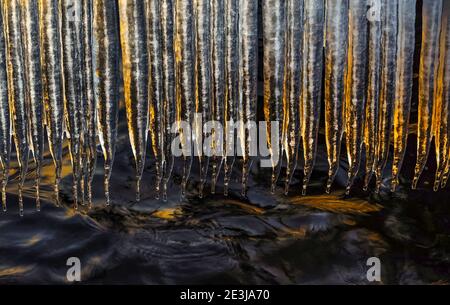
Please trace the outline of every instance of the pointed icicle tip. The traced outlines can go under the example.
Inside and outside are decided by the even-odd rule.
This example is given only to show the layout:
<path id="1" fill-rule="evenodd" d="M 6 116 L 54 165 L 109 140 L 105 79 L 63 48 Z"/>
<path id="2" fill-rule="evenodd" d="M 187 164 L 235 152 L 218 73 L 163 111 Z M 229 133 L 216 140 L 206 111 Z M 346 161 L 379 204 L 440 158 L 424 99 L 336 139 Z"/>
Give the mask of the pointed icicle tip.
<path id="1" fill-rule="evenodd" d="M 307 184 L 307 182 L 306 184 L 304 180 L 304 183 L 302 187 L 302 196 L 306 196 L 307 192 L 307 186 L 308 188 Z"/>
<path id="2" fill-rule="evenodd" d="M 228 171 L 227 167 L 225 167 L 224 184 L 224 196 L 228 196 L 229 190 L 229 184 Z"/>
<path id="3" fill-rule="evenodd" d="M 394 177 L 391 182 L 391 192 L 395 192 L 397 189 L 399 185 L 399 179 L 396 177 Z"/>
<path id="4" fill-rule="evenodd" d="M 287 182 L 286 180 L 284 190 L 284 195 L 287 196 L 289 195 L 290 184 L 288 180 Z"/>
<path id="5" fill-rule="evenodd" d="M 441 187 L 443 189 L 447 186 L 448 176 L 445 176 L 442 178 Z"/>
<path id="6" fill-rule="evenodd" d="M 416 174 L 413 179 L 412 185 L 412 189 L 415 190 L 417 189 L 418 182 L 419 180 L 419 178 Z"/>
<path id="7" fill-rule="evenodd" d="M 440 187 L 441 182 L 441 178 L 439 177 L 438 176 L 435 180 L 433 188 L 434 192 L 438 192 Z"/>
<path id="8" fill-rule="evenodd" d="M 363 189 L 366 193 L 368 191 L 370 182 L 372 177 L 372 175 L 373 174 L 369 173 L 365 176 Z"/>
<path id="9" fill-rule="evenodd" d="M 202 181 L 200 182 L 199 191 L 199 197 L 200 199 L 203 198 L 204 186 L 204 181 Z"/>
<path id="10" fill-rule="evenodd" d="M 347 196 L 350 195 L 352 186 L 351 184 L 348 184 L 346 188 L 346 192 L 345 193 Z"/>
<path id="11" fill-rule="evenodd" d="M 331 192 L 332 186 L 334 181 L 332 180 L 334 180 L 330 174 L 329 176 L 326 187 L 326 194 L 330 194 Z"/>
<path id="12" fill-rule="evenodd" d="M 167 193 L 167 183 L 165 180 L 163 183 L 163 191 L 162 198 L 163 202 L 167 202 L 168 198 Z"/>
<path id="13" fill-rule="evenodd" d="M 3 211 L 6 212 L 7 210 L 6 192 L 6 188 L 4 185 L 2 188 L 2 203 Z"/>

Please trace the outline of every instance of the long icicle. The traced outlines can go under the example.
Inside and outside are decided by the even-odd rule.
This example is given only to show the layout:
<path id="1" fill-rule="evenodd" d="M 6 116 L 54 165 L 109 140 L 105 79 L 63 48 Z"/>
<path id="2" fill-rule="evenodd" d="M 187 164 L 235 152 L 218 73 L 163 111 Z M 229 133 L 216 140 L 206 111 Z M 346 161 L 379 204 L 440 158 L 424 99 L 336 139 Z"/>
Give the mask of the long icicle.
<path id="1" fill-rule="evenodd" d="M 60 1 L 61 19 L 62 57 L 63 69 L 65 112 L 65 117 L 67 130 L 70 136 L 69 141 L 70 154 L 72 164 L 73 186 L 74 208 L 78 209 L 78 203 L 79 183 L 81 175 L 82 138 L 83 128 L 83 103 L 82 68 L 83 64 L 82 57 L 82 6 L 80 1 L 66 0 Z"/>
<path id="2" fill-rule="evenodd" d="M 328 0 L 326 8 L 326 29 L 325 82 L 325 123 L 326 139 L 329 168 L 329 176 L 326 190 L 329 194 L 339 166 L 339 161 L 342 143 L 342 139 L 344 130 L 343 116 L 344 112 L 345 96 L 346 67 L 348 55 L 347 53 L 348 31 L 348 1 L 338 0 Z"/>
<path id="3" fill-rule="evenodd" d="M 284 107 L 285 111 L 284 116 L 283 132 L 284 150 L 286 154 L 287 162 L 285 189 L 285 194 L 288 194 L 291 181 L 297 166 L 297 160 L 299 152 L 301 124 L 300 113 L 301 92 L 303 47 L 303 18 L 304 0 L 288 0 L 286 6 L 287 11 L 286 50 L 286 58 L 284 94 Z"/>
<path id="4" fill-rule="evenodd" d="M 397 45 L 397 24 L 398 16 L 397 12 L 398 4 L 398 0 L 383 0 L 381 5 L 382 25 L 382 57 L 381 86 L 379 108 L 378 129 L 375 164 L 376 184 L 376 189 L 378 193 L 381 189 L 384 169 L 388 160 L 393 119 L 393 108 L 395 97 L 396 83 L 396 67 Z"/>
<path id="5" fill-rule="evenodd" d="M 396 88 L 394 104 L 393 133 L 393 144 L 394 148 L 393 156 L 392 175 L 391 190 L 394 192 L 399 184 L 399 177 L 405 154 L 408 134 L 409 117 L 410 115 L 413 80 L 413 67 L 415 43 L 416 0 L 399 0 L 398 7 L 398 30 L 396 76 Z"/>
<path id="6" fill-rule="evenodd" d="M 3 19 L 3 4 L 0 2 L 0 77 L 0 163 L 2 171 L 1 178 L 1 190 L 3 211 L 6 212 L 7 208 L 6 195 L 6 189 L 8 181 L 10 164 L 11 150 L 11 130 L 10 107 L 8 97 L 7 66 L 6 53 L 6 45 L 4 33 L 5 33 Z"/>
<path id="7" fill-rule="evenodd" d="M 36 166 L 35 189 L 36 187 L 36 209 L 40 211 L 40 183 L 41 169 L 43 160 L 44 148 L 43 96 L 42 89 L 42 82 L 40 58 L 39 35 L 39 15 L 37 1 L 24 0 L 20 2 L 22 21 L 23 50 L 24 54 L 26 87 L 27 89 L 26 95 L 30 119 L 29 124 L 30 144 Z"/>
<path id="8" fill-rule="evenodd" d="M 165 130 L 164 135 L 164 147 L 166 162 L 164 169 L 163 186 L 163 200 L 167 200 L 167 190 L 171 175 L 174 163 L 174 157 L 171 150 L 171 146 L 174 138 L 172 131 L 172 126 L 175 122 L 176 118 L 176 107 L 175 84 L 175 73 L 174 40 L 174 11 L 173 0 L 161 0 L 160 10 L 161 16 L 162 44 L 163 76 L 163 87 L 164 100 L 162 120 L 164 121 L 164 126 Z"/>
<path id="9" fill-rule="evenodd" d="M 262 10 L 263 22 L 264 65 L 264 111 L 267 128 L 266 132 L 267 136 L 267 143 L 270 154 L 272 166 L 271 189 L 272 193 L 275 193 L 276 184 L 279 175 L 282 151 L 282 124 L 284 116 L 283 105 L 284 90 L 283 85 L 285 73 L 285 52 L 286 18 L 286 1 L 267 0 L 263 2 Z M 278 127 L 276 136 L 272 135 L 273 122 L 278 123 Z M 273 138 L 276 143 L 271 143 Z"/>
<path id="10" fill-rule="evenodd" d="M 211 112 L 213 120 L 217 123 L 213 126 L 212 133 L 212 158 L 211 189 L 211 193 L 215 195 L 215 190 L 218 177 L 222 164 L 224 156 L 223 141 L 223 129 L 218 127 L 222 124 L 224 117 L 225 81 L 225 34 L 224 30 L 225 24 L 225 0 L 212 0 L 211 14 L 212 36 L 212 69 L 213 83 L 212 106 Z"/>
<path id="11" fill-rule="evenodd" d="M 110 205 L 110 196 L 109 185 L 114 159 L 116 147 L 118 123 L 120 78 L 120 52 L 119 25 L 117 21 L 117 5 L 116 1 L 106 0 L 94 0 L 93 13 L 93 57 L 94 83 L 94 95 L 97 113 L 97 120 L 100 143 L 102 147 L 104 159 L 104 184 L 106 201 L 106 205 Z"/>
<path id="12" fill-rule="evenodd" d="M 347 190 L 345 191 L 349 194 L 352 186 L 359 170 L 361 159 L 361 149 L 363 141 L 363 133 L 364 115 L 366 95 L 366 74 L 367 36 L 367 7 L 365 1 L 355 0 L 349 0 L 349 36 L 348 59 L 348 69 L 346 87 L 345 122 L 345 128 L 347 152 L 349 164 Z"/>
<path id="13" fill-rule="evenodd" d="M 195 122 L 194 132 L 196 140 L 195 145 L 196 152 L 199 160 L 200 174 L 200 186 L 199 193 L 200 199 L 203 195 L 203 189 L 206 182 L 209 163 L 209 154 L 204 153 L 204 147 L 202 139 L 204 133 L 203 126 L 205 123 L 211 121 L 212 117 L 212 89 L 214 86 L 212 82 L 212 53 L 211 20 L 212 16 L 211 11 L 211 3 L 214 1 L 206 0 L 195 0 L 194 4 L 196 27 L 196 58 L 195 62 L 196 100 L 195 108 L 197 113 L 201 114 L 201 121 L 197 119 Z M 205 148 L 210 149 L 210 146 Z"/>
<path id="14" fill-rule="evenodd" d="M 224 195 L 227 196 L 232 172 L 235 160 L 235 123 L 237 123 L 237 107 L 240 94 L 239 79 L 239 0 L 226 0 L 225 9 L 225 80 L 225 86 L 224 133 L 225 158 L 224 163 Z"/>
<path id="15" fill-rule="evenodd" d="M 314 166 L 317 150 L 317 139 L 319 128 L 321 106 L 322 74 L 323 65 L 324 17 L 324 0 L 305 0 L 305 22 L 303 48 L 303 84 L 301 109 L 302 119 L 302 130 L 304 161 L 304 173 L 302 194 L 305 195 Z"/>
<path id="16" fill-rule="evenodd" d="M 363 189 L 367 191 L 373 174 L 375 170 L 375 158 L 377 143 L 379 108 L 381 74 L 381 9 L 373 13 L 375 14 L 369 19 L 368 53 L 368 68 L 367 91 L 367 97 L 365 109 L 364 138 L 363 143 L 365 147 L 365 176 Z M 381 5 L 381 0 L 376 0 L 372 2 L 373 8 L 376 4 Z"/>
<path id="17" fill-rule="evenodd" d="M 97 115 L 94 91 L 93 54 L 93 0 L 83 0 L 83 75 L 83 96 L 86 107 L 85 111 L 86 115 L 85 125 L 87 130 L 85 130 L 83 136 L 84 156 L 85 160 L 83 166 L 85 168 L 84 173 L 84 180 L 87 185 L 87 195 L 89 208 L 92 208 L 92 183 L 95 173 L 97 158 Z"/>
<path id="18" fill-rule="evenodd" d="M 28 117 L 28 108 L 26 102 L 26 94 L 25 71 L 24 54 L 22 46 L 21 29 L 21 15 L 18 0 L 3 1 L 4 17 L 6 30 L 8 77 L 8 83 L 9 99 L 11 107 L 14 140 L 16 148 L 16 153 L 19 166 L 19 213 L 23 217 L 23 187 L 28 166 L 29 145 L 28 142 L 28 132 L 29 128 L 27 119 Z"/>
<path id="19" fill-rule="evenodd" d="M 120 33 L 122 49 L 122 60 L 125 101 L 129 135 L 130 141 L 135 161 L 136 171 L 136 201 L 140 202 L 140 185 L 144 169 L 146 154 L 149 118 L 148 81 L 148 59 L 147 44 L 145 3 L 140 0 L 119 0 L 120 24 Z"/>
<path id="20" fill-rule="evenodd" d="M 39 0 L 40 19 L 41 53 L 42 76 L 44 88 L 45 123 L 48 137 L 49 147 L 55 166 L 55 178 L 54 189 L 56 200 L 56 205 L 60 206 L 59 190 L 59 186 L 61 178 L 62 162 L 62 152 L 64 117 L 63 90 L 61 64 L 61 46 L 59 24 L 59 12 L 57 0 Z"/>
<path id="21" fill-rule="evenodd" d="M 166 159 L 164 147 L 165 131 L 166 133 L 162 119 L 163 113 L 163 73 L 161 28 L 160 9 L 160 5 L 159 0 L 147 0 L 148 41 L 149 64 L 151 76 L 149 79 L 149 94 L 150 110 L 149 123 L 152 147 L 156 162 L 156 198 L 160 199 L 160 187 L 165 166 L 166 166 Z"/>
<path id="22" fill-rule="evenodd" d="M 438 68 L 439 46 L 439 35 L 441 26 L 442 0 L 424 0 L 422 11 L 422 44 L 420 60 L 419 85 L 418 119 L 417 142 L 417 158 L 412 188 L 416 189 L 421 175 L 425 167 L 430 149 L 433 134 L 432 127 L 432 121 L 435 98 L 435 88 Z"/>
<path id="23" fill-rule="evenodd" d="M 195 27 L 194 24 L 194 13 L 193 0 L 176 0 L 175 13 L 175 52 L 176 64 L 175 68 L 176 74 L 177 118 L 179 125 L 181 144 L 183 151 L 183 162 L 182 192 L 181 197 L 185 196 L 193 160 L 192 155 L 192 132 L 190 127 L 193 121 L 195 106 L 195 48 L 193 36 Z M 189 126 L 181 125 L 182 121 Z"/>
<path id="24" fill-rule="evenodd" d="M 450 3 L 446 0 L 443 5 L 442 21 L 440 45 L 439 74 L 437 84 L 437 104 L 434 127 L 435 127 L 435 139 L 437 167 L 434 186 L 434 190 L 437 191 L 441 185 L 445 185 L 447 179 L 446 168 L 449 161 L 449 153 L 450 143 L 449 139 L 450 133 Z"/>
<path id="25" fill-rule="evenodd" d="M 239 124 L 238 137 L 240 141 L 240 147 L 243 159 L 242 172 L 242 196 L 246 196 L 248 180 L 254 157 L 256 153 L 254 147 L 257 143 L 256 134 L 256 126 L 253 125 L 256 119 L 257 91 L 257 83 L 258 79 L 257 75 L 258 59 L 258 0 L 240 1 L 239 16 L 239 30 L 240 48 L 239 65 L 240 81 L 239 86 L 241 89 L 238 108 L 239 118 Z"/>

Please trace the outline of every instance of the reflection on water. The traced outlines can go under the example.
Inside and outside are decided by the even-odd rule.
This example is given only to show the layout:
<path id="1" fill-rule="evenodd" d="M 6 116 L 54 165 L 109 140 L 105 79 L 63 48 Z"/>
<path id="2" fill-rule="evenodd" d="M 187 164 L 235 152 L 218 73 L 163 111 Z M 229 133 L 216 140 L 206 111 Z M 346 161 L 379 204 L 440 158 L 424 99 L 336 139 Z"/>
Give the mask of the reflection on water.
<path id="1" fill-rule="evenodd" d="M 310 196 L 301 197 L 301 167 L 296 174 L 290 197 L 283 196 L 282 180 L 275 196 L 270 194 L 270 170 L 254 168 L 247 199 L 240 198 L 240 173 L 235 173 L 229 198 L 220 195 L 223 189 L 217 189 L 217 195 L 207 195 L 202 199 L 197 198 L 198 176 L 189 185 L 188 200 L 179 202 L 181 164 L 178 164 L 167 202 L 155 200 L 154 185 L 155 179 L 153 161 L 149 157 L 142 185 L 142 203 L 134 204 L 134 169 L 125 135 L 121 137 L 112 179 L 112 207 L 104 207 L 101 163 L 94 181 L 94 209 L 75 212 L 72 207 L 70 164 L 66 155 L 64 177 L 61 187 L 63 207 L 57 209 L 52 202 L 53 167 L 50 156 L 46 157 L 42 189 L 42 212 L 35 212 L 34 206 L 33 171 L 28 174 L 25 196 L 25 217 L 19 218 L 17 203 L 17 180 L 14 173 L 8 190 L 8 213 L 0 214 L 0 283 L 66 283 L 67 259 L 73 255 L 81 259 L 83 283 L 107 283 L 184 284 L 209 283 L 281 284 L 366 283 L 366 260 L 374 255 L 381 259 L 383 283 L 448 283 L 450 279 L 450 206 L 448 202 L 449 188 L 436 194 L 428 184 L 417 191 L 410 191 L 410 181 L 404 180 L 397 193 L 368 194 L 358 190 L 362 189 L 360 179 L 353 195 L 345 197 L 346 164 L 343 160 L 338 176 L 336 191 L 330 195 L 324 195 L 327 171 L 324 147 L 320 147 L 317 168 L 314 172 Z M 410 177 L 415 159 L 413 151 L 407 155 L 405 177 Z M 429 176 L 424 177 L 425 184 L 432 182 L 434 170 L 430 164 Z"/>

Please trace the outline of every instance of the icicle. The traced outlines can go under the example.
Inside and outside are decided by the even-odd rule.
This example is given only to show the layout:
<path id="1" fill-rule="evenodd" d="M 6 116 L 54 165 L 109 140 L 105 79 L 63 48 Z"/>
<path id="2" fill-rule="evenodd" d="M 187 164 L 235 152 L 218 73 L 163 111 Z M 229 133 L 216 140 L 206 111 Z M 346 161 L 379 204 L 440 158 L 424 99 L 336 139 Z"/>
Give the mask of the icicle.
<path id="1" fill-rule="evenodd" d="M 21 1 L 20 3 L 22 22 L 22 37 L 25 68 L 26 89 L 26 99 L 29 111 L 29 119 L 30 146 L 36 166 L 36 175 L 35 179 L 36 195 L 36 208 L 40 211 L 40 194 L 39 190 L 41 170 L 43 160 L 44 146 L 43 101 L 41 75 L 40 52 L 39 43 L 40 39 L 39 34 L 39 15 L 37 1 Z"/>
<path id="2" fill-rule="evenodd" d="M 399 183 L 399 176 L 405 154 L 408 134 L 408 128 L 411 102 L 413 79 L 413 66 L 415 42 L 415 29 L 416 7 L 416 0 L 399 0 L 398 5 L 398 34 L 397 49 L 396 82 L 396 88 L 394 104 L 393 135 L 394 147 L 392 173 L 392 191 L 395 191 Z"/>
<path id="3" fill-rule="evenodd" d="M 435 86 L 437 74 L 439 51 L 439 35 L 441 26 L 442 0 L 424 0 L 422 11 L 422 43 L 420 65 L 419 87 L 418 122 L 417 160 L 416 162 L 414 179 L 411 188 L 416 189 L 421 174 L 426 164 L 431 144 L 431 140 L 433 135 L 432 127 L 433 107 L 435 100 Z"/>
<path id="4" fill-rule="evenodd" d="M 94 0 L 93 13 L 93 35 L 94 39 L 93 48 L 94 90 L 95 104 L 97 108 L 97 120 L 100 142 L 103 150 L 104 160 L 104 178 L 106 205 L 110 205 L 110 200 L 109 183 L 113 165 L 116 146 L 118 123 L 120 76 L 120 68 L 119 64 L 120 52 L 120 46 L 117 17 L 117 7 L 115 1 L 105 0 Z"/>
<path id="5" fill-rule="evenodd" d="M 83 140 L 85 160 L 83 163 L 85 170 L 84 180 L 87 185 L 87 194 L 89 207 L 92 207 L 92 181 L 95 174 L 97 155 L 97 134 L 96 130 L 97 124 L 97 117 L 94 93 L 93 82 L 94 77 L 93 72 L 93 38 L 92 34 L 93 18 L 93 0 L 84 0 L 83 5 L 83 72 L 83 98 L 86 106 L 85 108 L 86 118 L 85 123 L 86 129 L 83 136 Z"/>
<path id="6" fill-rule="evenodd" d="M 262 13 L 263 17 L 264 71 L 264 112 L 267 125 L 267 143 L 271 158 L 272 168 L 271 191 L 275 192 L 276 183 L 279 175 L 282 151 L 282 124 L 284 116 L 283 105 L 283 87 L 285 63 L 286 8 L 286 1 L 271 0 L 263 1 Z M 273 137 L 272 132 L 272 122 L 279 122 L 278 129 L 279 133 L 276 137 L 276 143 L 270 143 Z"/>
<path id="7" fill-rule="evenodd" d="M 8 180 L 10 164 L 11 146 L 11 128 L 10 109 L 8 97 L 7 67 L 6 56 L 6 47 L 4 33 L 5 33 L 3 21 L 3 16 L 4 12 L 0 8 L 0 163 L 2 171 L 1 176 L 1 190 L 3 211 L 6 211 L 7 207 L 6 196 L 6 188 Z"/>
<path id="8" fill-rule="evenodd" d="M 339 0 L 328 0 L 326 8 L 326 29 L 325 82 L 325 124 L 329 169 L 329 176 L 326 190 L 329 194 L 339 166 L 339 161 L 344 128 L 343 119 L 343 115 L 345 100 L 345 81 L 347 61 L 348 56 L 347 52 L 348 30 L 348 2 Z"/>
<path id="9" fill-rule="evenodd" d="M 367 97 L 365 109 L 364 140 L 366 158 L 365 163 L 365 173 L 364 190 L 367 191 L 375 168 L 375 159 L 377 143 L 378 124 L 379 112 L 380 87 L 381 79 L 381 11 L 379 17 L 375 16 L 369 20 L 368 56 L 368 68 L 367 91 Z"/>
<path id="10" fill-rule="evenodd" d="M 194 131 L 196 140 L 195 147 L 199 159 L 200 173 L 200 183 L 199 196 L 203 197 L 203 189 L 206 182 L 209 163 L 209 156 L 204 154 L 202 138 L 204 133 L 203 130 L 203 125 L 212 119 L 212 88 L 214 88 L 211 69 L 212 67 L 212 50 L 211 45 L 212 38 L 211 21 L 212 17 L 210 0 L 196 0 L 195 5 L 196 37 L 196 65 L 195 69 L 196 91 L 196 112 L 201 114 L 201 123 L 195 124 L 195 129 Z M 204 147 L 210 150 L 210 147 Z"/>
<path id="11" fill-rule="evenodd" d="M 176 84 L 177 106 L 177 119 L 180 123 L 183 121 L 188 124 L 192 124 L 193 121 L 195 101 L 195 46 L 193 37 L 194 29 L 193 0 L 176 0 L 175 13 L 175 32 Z M 186 130 L 180 125 L 179 127 L 182 147 L 184 152 L 184 159 L 182 183 L 182 197 L 186 196 L 185 195 L 188 181 L 192 165 L 192 143 L 191 139 L 192 133 L 190 129 Z"/>
<path id="12" fill-rule="evenodd" d="M 68 0 L 63 0 L 61 3 L 61 27 L 63 68 L 64 92 L 66 126 L 70 136 L 69 143 L 70 153 L 72 164 L 73 186 L 74 205 L 76 210 L 78 206 L 79 183 L 81 175 L 81 168 L 82 144 L 81 142 L 83 130 L 83 99 L 82 68 L 83 64 L 82 33 L 82 6 L 80 1 Z"/>
<path id="13" fill-rule="evenodd" d="M 383 0 L 381 13 L 382 19 L 382 59 L 381 84 L 377 140 L 375 164 L 376 184 L 376 189 L 378 193 L 382 187 L 383 172 L 388 159 L 389 153 L 393 114 L 393 106 L 395 98 L 396 65 L 397 45 L 397 14 L 398 0 Z"/>
<path id="14" fill-rule="evenodd" d="M 450 148 L 449 146 L 447 153 L 447 161 L 444 172 L 443 172 L 441 180 L 441 188 L 445 188 L 447 186 L 450 170 Z"/>
<path id="15" fill-rule="evenodd" d="M 284 117 L 283 132 L 284 150 L 286 154 L 287 162 L 285 189 L 285 194 L 288 194 L 290 184 L 297 165 L 297 160 L 299 152 L 300 134 L 301 127 L 300 112 L 301 85 L 302 75 L 303 29 L 303 16 L 304 0 L 288 0 L 286 6 L 287 11 L 286 50 L 286 61 L 284 91 Z"/>
<path id="16" fill-rule="evenodd" d="M 248 182 L 248 178 L 253 161 L 253 151 L 252 146 L 257 144 L 257 139 L 253 138 L 254 133 L 249 129 L 257 127 L 250 124 L 256 120 L 257 91 L 258 43 L 258 0 L 240 1 L 239 16 L 239 28 L 240 50 L 239 66 L 240 82 L 239 86 L 241 89 L 238 108 L 240 125 L 238 130 L 243 159 L 242 178 L 242 195 L 245 196 Z"/>
<path id="17" fill-rule="evenodd" d="M 304 174 L 302 195 L 305 195 L 314 166 L 317 149 L 317 139 L 319 127 L 322 80 L 323 58 L 323 43 L 324 37 L 323 33 L 324 25 L 324 0 L 305 0 L 305 22 L 303 48 L 303 84 L 301 109 L 302 119 L 302 131 L 304 158 Z"/>
<path id="18" fill-rule="evenodd" d="M 212 69 L 213 83 L 212 106 L 211 110 L 213 121 L 223 124 L 224 114 L 225 82 L 225 33 L 224 29 L 225 25 L 225 0 L 212 0 L 211 14 L 212 30 Z M 215 128 L 212 133 L 213 142 L 212 145 L 212 166 L 211 189 L 211 193 L 214 194 L 219 173 L 222 165 L 224 152 L 223 145 L 223 129 Z"/>
<path id="19" fill-rule="evenodd" d="M 437 102 L 435 113 L 436 122 L 434 123 L 435 133 L 435 142 L 436 150 L 437 168 L 434 186 L 434 190 L 437 192 L 441 184 L 445 185 L 447 179 L 445 173 L 449 158 L 450 148 L 449 140 L 450 130 L 450 45 L 450 3 L 445 0 L 443 7 L 440 50 L 439 73 L 437 84 L 437 94 L 436 98 Z"/>
<path id="20" fill-rule="evenodd" d="M 7 53 L 7 64 L 9 100 L 11 106 L 13 134 L 16 148 L 16 153 L 19 166 L 19 207 L 20 215 L 23 216 L 23 198 L 22 191 L 28 164 L 29 145 L 28 144 L 28 108 L 26 104 L 25 72 L 24 53 L 22 46 L 21 31 L 21 17 L 19 4 L 17 0 L 4 1 L 4 15 L 6 31 Z"/>
<path id="21" fill-rule="evenodd" d="M 450 171 L 450 157 L 447 157 L 447 163 L 444 171 L 442 175 L 441 184 L 441 188 L 445 188 L 447 185 L 449 175 Z M 447 156 L 450 156 L 450 147 L 447 153 Z"/>
<path id="22" fill-rule="evenodd" d="M 140 202 L 140 183 L 142 178 L 145 162 L 147 143 L 149 116 L 148 85 L 148 61 L 145 6 L 142 0 L 119 0 L 120 24 L 120 30 L 122 49 L 122 59 L 125 100 L 130 141 L 136 165 L 136 201 Z"/>
<path id="23" fill-rule="evenodd" d="M 349 29 L 348 62 L 348 69 L 346 86 L 345 125 L 347 152 L 349 163 L 347 194 L 349 193 L 359 170 L 361 158 L 361 150 L 363 139 L 363 132 L 365 101 L 366 78 L 367 42 L 367 7 L 365 1 L 355 0 L 349 0 Z"/>
<path id="24" fill-rule="evenodd" d="M 59 192 L 59 184 L 61 179 L 62 161 L 62 145 L 64 133 L 63 126 L 63 117 L 64 111 L 61 66 L 61 47 L 59 27 L 59 21 L 58 0 L 40 0 L 39 4 L 40 16 L 41 55 L 42 75 L 44 90 L 44 100 L 45 116 L 49 146 L 50 150 L 55 166 L 55 174 L 56 174 L 54 187 L 56 200 L 56 205 L 60 205 Z"/>
<path id="25" fill-rule="evenodd" d="M 166 163 L 163 169 L 164 170 L 163 189 L 163 200 L 167 200 L 167 189 L 174 163 L 174 158 L 172 154 L 171 147 L 174 137 L 171 129 L 176 119 L 175 75 L 174 40 L 173 42 L 174 28 L 174 22 L 173 18 L 174 14 L 173 0 L 161 0 L 161 6 L 160 4 L 161 13 L 162 47 L 163 75 L 163 92 L 164 96 L 163 113 L 162 118 L 165 130 L 164 135 L 164 152 L 166 160 Z"/>
<path id="26" fill-rule="evenodd" d="M 164 148 L 165 130 L 162 119 L 163 113 L 163 77 L 162 70 L 163 66 L 162 59 L 161 31 L 160 8 L 159 0 L 147 0 L 148 40 L 149 64 L 151 76 L 149 79 L 149 90 L 150 112 L 150 132 L 153 151 L 156 161 L 156 195 L 159 200 L 160 194 L 160 187 L 163 173 L 166 161 Z"/>
<path id="27" fill-rule="evenodd" d="M 235 160 L 235 146 L 234 125 L 237 121 L 237 107 L 240 94 L 239 79 L 239 0 L 226 0 L 225 17 L 225 90 L 224 129 L 224 144 L 225 150 L 224 171 L 224 195 L 227 196 L 231 175 Z"/>

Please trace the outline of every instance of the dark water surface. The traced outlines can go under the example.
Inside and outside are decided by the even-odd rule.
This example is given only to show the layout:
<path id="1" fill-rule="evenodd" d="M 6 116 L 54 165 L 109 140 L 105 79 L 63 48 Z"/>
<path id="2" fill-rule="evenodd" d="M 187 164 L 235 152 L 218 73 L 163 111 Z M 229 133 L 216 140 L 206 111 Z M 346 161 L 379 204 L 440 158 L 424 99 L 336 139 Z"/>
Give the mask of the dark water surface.
<path id="1" fill-rule="evenodd" d="M 300 196 L 301 169 L 297 172 L 290 196 L 282 195 L 282 182 L 275 195 L 269 193 L 270 170 L 262 170 L 255 164 L 247 198 L 240 198 L 239 171 L 237 166 L 230 197 L 223 197 L 220 182 L 215 196 L 207 193 L 203 199 L 198 199 L 195 166 L 187 200 L 180 201 L 180 170 L 176 170 L 167 203 L 154 199 L 154 162 L 149 157 L 142 187 L 142 203 L 134 203 L 134 168 L 125 132 L 121 137 L 112 179 L 112 207 L 104 207 L 101 155 L 94 183 L 94 209 L 75 212 L 72 207 L 70 163 L 67 154 L 61 191 L 64 207 L 58 208 L 53 205 L 53 163 L 48 155 L 43 179 L 42 194 L 44 200 L 41 212 L 35 212 L 33 187 L 34 171 L 31 163 L 25 194 L 25 217 L 19 217 L 17 202 L 17 180 L 13 171 L 8 191 L 8 213 L 0 213 L 0 283 L 34 284 L 39 283 L 66 283 L 67 259 L 74 256 L 81 259 L 83 283 L 182 284 L 212 283 L 223 284 L 329 284 L 366 283 L 367 259 L 373 256 L 381 258 L 383 283 L 404 284 L 432 283 L 445 284 L 450 281 L 450 188 L 436 193 L 432 192 L 433 164 L 428 168 L 418 192 L 410 190 L 410 180 L 405 180 L 396 194 L 385 191 L 379 195 L 361 192 L 361 180 L 355 187 L 352 196 L 345 198 L 346 170 L 344 162 L 339 172 L 334 193 L 324 196 L 327 168 L 324 148 L 320 147 L 318 160 L 308 197 Z M 411 177 L 414 163 L 414 152 L 407 155 L 404 173 L 406 177 Z"/>

